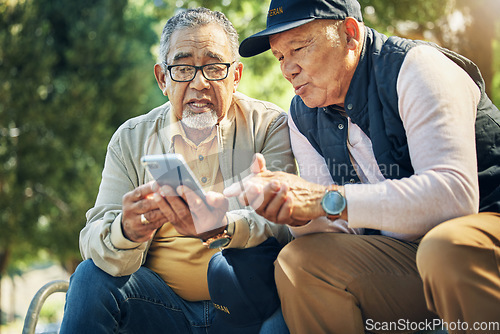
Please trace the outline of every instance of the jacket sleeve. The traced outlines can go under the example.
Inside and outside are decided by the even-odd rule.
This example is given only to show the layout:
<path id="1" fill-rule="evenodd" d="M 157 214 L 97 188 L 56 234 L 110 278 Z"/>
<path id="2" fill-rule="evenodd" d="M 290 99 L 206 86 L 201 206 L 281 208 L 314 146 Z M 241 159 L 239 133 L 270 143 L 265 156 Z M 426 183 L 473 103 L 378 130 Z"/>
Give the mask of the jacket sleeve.
<path id="1" fill-rule="evenodd" d="M 236 198 L 230 198 L 230 212 L 228 212 L 228 218 L 230 223 L 234 223 L 234 235 L 232 241 L 227 247 L 234 248 L 244 248 L 253 247 L 261 243 L 270 237 L 274 237 L 283 245 L 292 239 L 291 233 L 286 225 L 281 225 L 275 224 L 258 215 L 253 209 L 241 207 Z M 287 121 L 287 116 L 283 111 L 274 117 L 267 125 L 264 136 L 260 139 L 256 139 L 256 143 L 253 151 L 262 153 L 266 159 L 267 169 L 274 171 L 284 171 L 296 174 L 296 164 L 290 146 L 290 139 Z M 248 169 L 233 176 L 235 182 L 239 181 L 236 177 L 242 178 L 250 173 Z M 237 160 L 239 154 L 233 154 Z M 258 124 L 256 127 L 261 128 Z M 257 133 L 256 137 L 260 137 Z"/>
<path id="2" fill-rule="evenodd" d="M 112 139 L 107 152 L 98 195 L 94 207 L 87 212 L 87 222 L 80 234 L 80 249 L 83 259 L 92 259 L 97 266 L 111 275 L 116 276 L 129 275 L 136 271 L 144 261 L 148 243 L 134 243 L 124 237 L 121 229 L 122 195 L 138 187 L 137 171 L 130 172 L 130 165 L 125 164 L 123 158 L 117 149 L 119 145 Z"/>
<path id="3" fill-rule="evenodd" d="M 394 180 L 387 180 L 373 184 L 354 184 L 345 186 L 348 206 L 349 226 L 354 227 L 362 227 L 382 230 L 382 234 L 404 240 L 414 241 L 440 223 L 454 218 L 478 212 L 479 196 L 475 142 L 475 118 L 481 91 L 467 73 L 437 50 L 429 46 L 419 46 L 412 49 L 407 55 L 400 71 L 397 84 L 399 111 L 407 137 L 411 162 L 415 172 L 411 177 Z"/>

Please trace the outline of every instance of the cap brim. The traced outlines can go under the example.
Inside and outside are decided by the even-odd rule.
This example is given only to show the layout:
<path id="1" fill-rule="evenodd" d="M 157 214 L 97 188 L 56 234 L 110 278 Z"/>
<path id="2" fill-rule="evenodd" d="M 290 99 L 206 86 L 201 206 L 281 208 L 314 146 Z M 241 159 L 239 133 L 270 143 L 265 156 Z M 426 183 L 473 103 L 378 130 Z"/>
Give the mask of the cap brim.
<path id="1" fill-rule="evenodd" d="M 266 51 L 270 48 L 269 40 L 269 36 L 289 30 L 313 21 L 316 18 L 308 18 L 305 19 L 289 22 L 284 23 L 270 27 L 245 39 L 240 45 L 239 50 L 240 55 L 244 57 L 251 57 Z"/>

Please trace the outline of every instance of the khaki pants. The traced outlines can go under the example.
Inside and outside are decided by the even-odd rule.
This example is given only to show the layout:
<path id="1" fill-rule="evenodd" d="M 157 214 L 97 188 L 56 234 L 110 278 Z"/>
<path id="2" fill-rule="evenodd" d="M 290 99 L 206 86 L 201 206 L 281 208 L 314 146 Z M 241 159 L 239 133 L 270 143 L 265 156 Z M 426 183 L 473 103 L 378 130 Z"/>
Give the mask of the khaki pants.
<path id="1" fill-rule="evenodd" d="M 447 322 L 463 321 L 471 325 L 476 321 L 500 321 L 500 278 L 499 274 L 500 252 L 500 214 L 479 214 L 456 219 L 443 223 L 428 233 L 420 245 L 382 236 L 361 236 L 332 233 L 320 233 L 301 237 L 287 245 L 281 252 L 276 262 L 276 281 L 285 319 L 292 333 L 336 333 L 345 334 L 371 332 L 408 332 L 413 325 L 437 318 L 436 313 Z M 465 333 L 465 331 L 449 330 L 450 333 Z"/>

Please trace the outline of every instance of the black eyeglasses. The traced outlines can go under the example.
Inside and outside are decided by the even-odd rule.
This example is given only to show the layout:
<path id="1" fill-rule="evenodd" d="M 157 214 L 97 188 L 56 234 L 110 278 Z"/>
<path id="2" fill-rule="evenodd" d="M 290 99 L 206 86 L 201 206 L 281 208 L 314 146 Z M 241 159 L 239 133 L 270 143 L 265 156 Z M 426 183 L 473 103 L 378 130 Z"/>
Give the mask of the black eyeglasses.
<path id="1" fill-rule="evenodd" d="M 192 81 L 195 77 L 199 69 L 205 78 L 210 81 L 216 81 L 225 79 L 228 75 L 230 66 L 236 61 L 229 63 L 213 63 L 200 66 L 179 64 L 180 65 L 168 65 L 165 61 L 166 68 L 169 72 L 172 80 L 178 82 L 187 82 Z"/>

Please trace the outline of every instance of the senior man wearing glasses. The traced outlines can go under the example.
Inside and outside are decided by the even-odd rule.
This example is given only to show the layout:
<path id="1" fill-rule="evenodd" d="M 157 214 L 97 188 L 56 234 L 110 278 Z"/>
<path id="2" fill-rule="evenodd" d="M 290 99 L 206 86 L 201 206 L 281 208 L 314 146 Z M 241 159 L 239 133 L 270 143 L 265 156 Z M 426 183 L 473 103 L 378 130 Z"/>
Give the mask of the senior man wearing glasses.
<path id="1" fill-rule="evenodd" d="M 265 156 L 269 169 L 296 172 L 290 146 L 286 113 L 274 104 L 250 98 L 236 91 L 242 75 L 243 66 L 238 60 L 238 36 L 233 26 L 223 14 L 202 8 L 182 12 L 169 19 L 162 33 L 158 63 L 153 68 L 159 87 L 170 101 L 146 114 L 127 121 L 119 128 L 110 141 L 95 206 L 87 212 L 87 223 L 80 235 L 80 248 L 84 261 L 78 267 L 70 282 L 61 333 L 210 333 L 217 306 L 211 302 L 207 282 L 207 267 L 212 256 L 222 247 L 229 249 L 249 249 L 275 238 L 283 246 L 291 237 L 287 228 L 272 223 L 243 207 L 234 199 L 227 199 L 221 194 L 224 188 L 248 174 L 253 155 L 258 152 Z M 188 189 L 160 187 L 153 181 L 139 161 L 143 155 L 167 153 L 182 154 L 207 195 L 208 207 Z M 277 327 L 286 329 L 278 308 L 276 320 L 272 317 L 252 329 L 262 332 L 281 332 Z M 227 332 L 238 332 L 226 327 Z M 203 226 L 196 230 L 195 223 Z"/>

